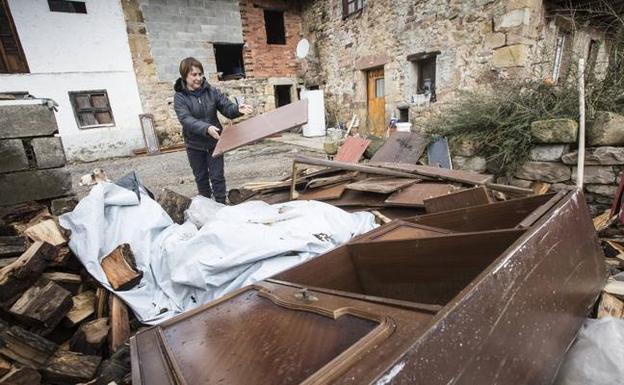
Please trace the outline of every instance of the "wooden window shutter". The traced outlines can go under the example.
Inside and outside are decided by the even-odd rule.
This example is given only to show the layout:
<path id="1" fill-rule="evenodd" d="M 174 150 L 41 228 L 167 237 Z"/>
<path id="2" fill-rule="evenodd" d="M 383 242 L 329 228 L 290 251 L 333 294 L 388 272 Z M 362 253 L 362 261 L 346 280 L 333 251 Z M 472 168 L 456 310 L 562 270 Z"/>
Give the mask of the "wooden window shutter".
<path id="1" fill-rule="evenodd" d="M 0 0 L 0 73 L 28 73 L 29 70 L 17 33 L 8 5 L 7 0 Z"/>

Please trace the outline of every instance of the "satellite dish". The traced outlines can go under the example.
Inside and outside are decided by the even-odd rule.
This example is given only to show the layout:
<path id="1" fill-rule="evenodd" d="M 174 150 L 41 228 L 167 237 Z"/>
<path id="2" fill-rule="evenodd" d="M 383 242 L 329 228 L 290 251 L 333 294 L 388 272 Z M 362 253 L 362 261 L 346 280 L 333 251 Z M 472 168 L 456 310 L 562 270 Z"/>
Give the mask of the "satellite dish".
<path id="1" fill-rule="evenodd" d="M 310 45 L 308 40 L 304 38 L 304 39 L 300 40 L 296 48 L 296 55 L 298 59 L 302 59 L 306 57 L 309 53 Z"/>

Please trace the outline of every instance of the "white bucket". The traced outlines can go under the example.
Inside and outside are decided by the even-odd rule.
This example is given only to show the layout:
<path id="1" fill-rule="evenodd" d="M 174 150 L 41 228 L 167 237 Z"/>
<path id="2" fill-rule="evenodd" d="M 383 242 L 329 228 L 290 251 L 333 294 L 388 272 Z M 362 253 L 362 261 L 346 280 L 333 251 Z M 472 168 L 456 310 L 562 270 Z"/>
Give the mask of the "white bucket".
<path id="1" fill-rule="evenodd" d="M 326 131 L 325 122 L 325 117 L 324 96 L 322 90 L 302 90 L 301 95 L 301 99 L 308 99 L 308 123 L 303 126 L 303 136 L 307 137 L 324 136 Z"/>
<path id="2" fill-rule="evenodd" d="M 411 130 L 411 123 L 407 122 L 400 122 L 396 123 L 396 128 L 397 132 L 410 132 Z"/>

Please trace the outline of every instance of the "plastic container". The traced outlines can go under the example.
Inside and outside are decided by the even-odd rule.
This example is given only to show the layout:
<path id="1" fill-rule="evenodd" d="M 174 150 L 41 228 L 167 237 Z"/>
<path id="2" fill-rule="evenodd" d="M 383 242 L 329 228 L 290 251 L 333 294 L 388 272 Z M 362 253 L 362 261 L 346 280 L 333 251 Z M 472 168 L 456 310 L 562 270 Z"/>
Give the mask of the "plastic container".
<path id="1" fill-rule="evenodd" d="M 309 101 L 308 108 L 308 123 L 303 126 L 303 136 L 308 137 L 324 136 L 326 131 L 325 120 L 324 96 L 322 90 L 301 90 L 301 100 L 306 99 Z"/>

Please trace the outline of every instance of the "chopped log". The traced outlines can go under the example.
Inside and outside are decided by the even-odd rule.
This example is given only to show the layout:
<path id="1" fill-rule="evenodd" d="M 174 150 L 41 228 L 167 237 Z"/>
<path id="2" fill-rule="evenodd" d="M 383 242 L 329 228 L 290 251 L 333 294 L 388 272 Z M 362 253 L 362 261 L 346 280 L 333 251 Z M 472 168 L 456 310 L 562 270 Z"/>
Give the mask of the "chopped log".
<path id="1" fill-rule="evenodd" d="M 50 262 L 49 265 L 51 267 L 68 267 L 71 261 L 75 259 L 73 254 L 69 248 L 65 246 L 58 249 L 58 251 L 55 256 Z"/>
<path id="2" fill-rule="evenodd" d="M 0 356 L 0 378 L 1 378 L 7 374 L 11 369 L 12 366 L 10 362 L 7 361 Z"/>
<path id="3" fill-rule="evenodd" d="M 57 351 L 50 359 L 46 365 L 42 370 L 44 380 L 54 383 L 67 384 L 73 384 L 88 381 L 94 378 L 101 361 L 101 357 L 97 356 L 88 355 L 67 351 Z"/>
<path id="4" fill-rule="evenodd" d="M 49 243 L 55 246 L 61 246 L 66 244 L 67 240 L 61 231 L 56 223 L 53 219 L 46 219 L 26 229 L 24 233 L 30 238 L 35 241 L 41 241 Z"/>
<path id="5" fill-rule="evenodd" d="M 110 351 L 114 352 L 129 339 L 131 333 L 129 321 L 129 316 L 126 304 L 117 296 L 111 293 L 110 298 L 110 322 L 111 330 L 109 336 Z"/>
<path id="6" fill-rule="evenodd" d="M 608 293 L 603 293 L 602 298 L 599 305 L 597 314 L 597 318 L 609 317 L 620 318 L 620 319 L 624 318 L 624 302 L 615 296 Z"/>
<path id="7" fill-rule="evenodd" d="M 52 329 L 59 323 L 72 307 L 71 293 L 54 282 L 41 278 L 18 299 L 9 310 L 11 314 L 25 323 L 35 328 L 42 329 Z"/>
<path id="8" fill-rule="evenodd" d="M 68 312 L 66 317 L 70 326 L 75 326 L 89 317 L 95 313 L 95 291 L 87 291 L 72 297 L 72 301 L 73 305 L 70 311 Z"/>
<path id="9" fill-rule="evenodd" d="M 233 189 L 229 190 L 228 195 L 228 199 L 231 204 L 235 205 L 243 202 L 247 200 L 256 195 L 256 192 L 254 191 L 243 188 Z"/>
<path id="10" fill-rule="evenodd" d="M 9 358 L 21 364 L 31 366 L 38 369 L 42 367 L 57 349 L 57 345 L 37 334 L 28 331 L 18 326 L 13 326 L 6 329 L 0 333 L 0 354 Z"/>
<path id="11" fill-rule="evenodd" d="M 41 383 L 41 375 L 34 369 L 26 366 L 24 367 L 13 367 L 5 376 L 0 378 L 0 385 L 37 385 Z"/>
<path id="12" fill-rule="evenodd" d="M 69 341 L 69 347 L 71 351 L 91 355 L 100 355 L 110 329 L 108 318 L 101 318 L 87 322 L 81 325 Z"/>
<path id="13" fill-rule="evenodd" d="M 96 298 L 95 302 L 96 314 L 96 318 L 104 318 L 107 313 L 107 308 L 109 293 L 107 290 L 102 287 L 98 287 L 96 290 Z"/>
<path id="14" fill-rule="evenodd" d="M 132 251 L 129 244 L 125 243 L 120 245 L 116 248 L 101 261 L 101 266 L 109 282 L 114 290 L 127 290 L 137 285 L 140 281 L 143 275 L 142 271 L 137 270 L 133 252 Z"/>
<path id="15" fill-rule="evenodd" d="M 180 224 L 184 224 L 184 211 L 189 207 L 191 203 L 191 199 L 188 197 L 166 188 L 164 188 L 157 201 L 174 222 Z"/>
<path id="16" fill-rule="evenodd" d="M 25 252 L 27 248 L 27 238 L 23 236 L 0 236 L 0 258 L 5 258 L 9 257 L 18 256 Z"/>
<path id="17" fill-rule="evenodd" d="M 57 250 L 55 247 L 47 243 L 35 242 L 14 262 L 0 270 L 0 302 L 5 303 L 20 294 L 34 283 L 39 277 L 46 267 L 50 259 L 56 254 Z"/>

